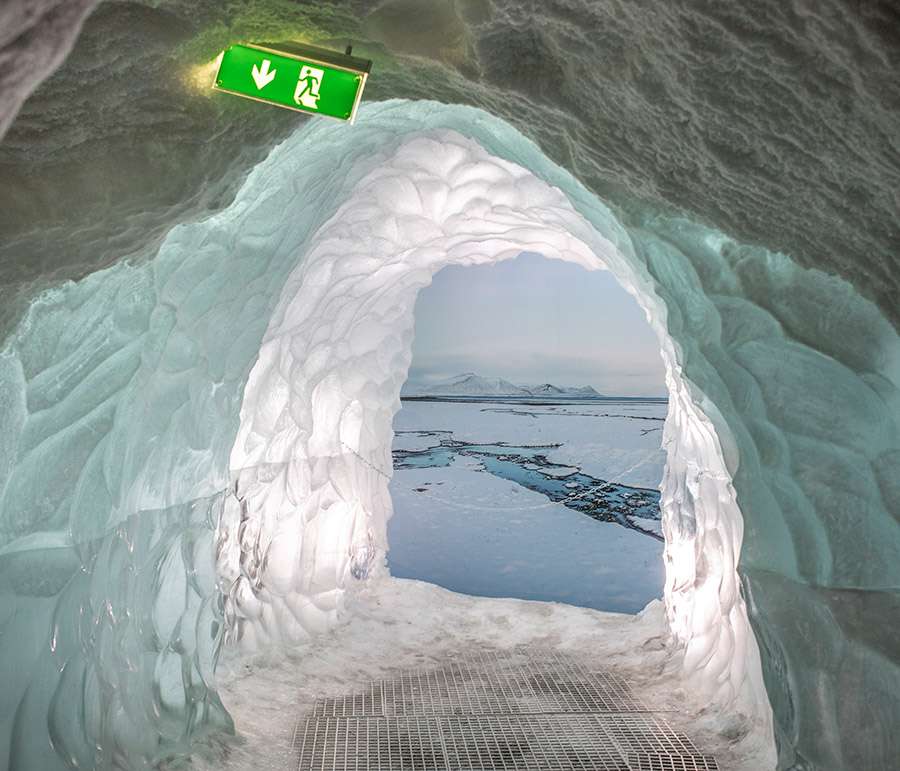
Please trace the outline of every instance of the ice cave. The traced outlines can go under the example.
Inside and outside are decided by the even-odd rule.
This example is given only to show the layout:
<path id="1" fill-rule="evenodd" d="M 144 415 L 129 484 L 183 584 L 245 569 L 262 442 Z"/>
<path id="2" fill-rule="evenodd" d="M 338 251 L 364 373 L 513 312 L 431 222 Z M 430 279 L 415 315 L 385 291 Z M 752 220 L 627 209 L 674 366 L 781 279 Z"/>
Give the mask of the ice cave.
<path id="1" fill-rule="evenodd" d="M 900 196 L 900 12 L 891 0 L 764 0 L 760 3 L 468 0 L 199 0 L 7 0 L 0 9 L 0 761 L 10 770 L 198 768 L 236 769 L 699 769 L 873 771 L 900 769 Z M 558 603 L 474 597 L 389 575 L 393 422 L 411 363 L 416 298 L 444 267 L 497 264 L 525 253 L 611 273 L 639 305 L 659 343 L 668 394 L 660 498 L 665 596 L 637 613 L 609 613 Z M 212 90 L 217 57 L 231 44 L 281 41 L 352 51 L 373 64 L 352 125 Z M 415 713 L 411 694 L 446 699 L 488 681 L 500 683 L 509 711 L 470 707 Z M 598 709 L 562 708 L 575 671 L 594 683 Z M 329 749 L 307 757 L 305 732 L 318 719 Z M 260 90 L 277 76 L 267 66 L 253 75 Z"/>

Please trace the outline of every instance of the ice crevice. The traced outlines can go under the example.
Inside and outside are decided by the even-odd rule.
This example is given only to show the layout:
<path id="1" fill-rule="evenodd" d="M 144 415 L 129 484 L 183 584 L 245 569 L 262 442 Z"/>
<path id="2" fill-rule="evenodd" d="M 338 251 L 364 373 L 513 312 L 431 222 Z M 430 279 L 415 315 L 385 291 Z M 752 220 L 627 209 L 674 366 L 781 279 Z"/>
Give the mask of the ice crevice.
<path id="1" fill-rule="evenodd" d="M 900 343 L 891 325 L 846 283 L 687 220 L 613 212 L 509 125 L 476 109 L 428 103 L 388 102 L 365 107 L 352 131 L 310 122 L 279 146 L 250 174 L 233 204 L 217 215 L 172 230 L 150 263 L 120 264 L 39 296 L 0 357 L 0 606 L 19 609 L 0 619 L 3 633 L 35 641 L 5 664 L 14 675 L 0 699 L 4 714 L 18 714 L 0 738 L 0 749 L 24 767 L 65 768 L 72 758 L 101 767 L 151 767 L 159 758 L 185 754 L 204 733 L 230 728 L 215 691 L 215 664 L 224 640 L 247 651 L 289 647 L 333 626 L 344 614 L 348 589 L 384 577 L 392 420 L 409 365 L 416 293 L 445 265 L 481 264 L 532 252 L 612 272 L 643 307 L 660 340 L 670 398 L 664 433 L 667 461 L 661 496 L 667 577 L 665 602 L 673 655 L 691 689 L 718 709 L 740 711 L 777 736 L 782 765 L 804 761 L 812 768 L 885 767 L 899 740 L 888 731 L 865 741 L 837 728 L 823 738 L 820 728 L 832 713 L 849 715 L 875 692 L 884 726 L 899 714 L 900 668 L 875 628 L 897 586 Z M 59 722 L 60 704 L 78 705 L 79 730 Z M 52 576 L 35 577 L 37 565 L 54 565 Z M 862 599 L 851 610 L 846 593 Z"/>

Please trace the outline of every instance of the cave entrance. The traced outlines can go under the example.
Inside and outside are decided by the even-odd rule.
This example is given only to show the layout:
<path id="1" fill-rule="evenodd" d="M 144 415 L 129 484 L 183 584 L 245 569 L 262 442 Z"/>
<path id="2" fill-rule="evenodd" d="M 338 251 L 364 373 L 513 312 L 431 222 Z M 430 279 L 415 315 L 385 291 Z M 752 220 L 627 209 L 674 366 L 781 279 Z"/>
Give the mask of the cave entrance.
<path id="1" fill-rule="evenodd" d="M 242 649 L 290 648 L 335 627 L 341 617 L 352 619 L 346 628 L 364 630 L 374 611 L 353 606 L 358 595 L 384 592 L 376 613 L 408 611 L 415 598 L 393 594 L 387 570 L 392 425 L 411 363 L 416 297 L 443 267 L 498 264 L 528 251 L 590 270 L 609 270 L 643 310 L 660 346 L 669 400 L 663 440 L 666 456 L 661 501 L 666 579 L 663 631 L 653 632 L 657 640 L 670 639 L 675 665 L 691 683 L 692 692 L 724 706 L 743 698 L 750 712 L 762 711 L 759 661 L 736 571 L 744 527 L 725 457 L 734 448 L 722 445 L 706 412 L 716 407 L 681 375 L 681 352 L 666 329 L 668 309 L 657 292 L 658 284 L 609 210 L 596 209 L 588 221 L 561 190 L 452 131 L 441 130 L 409 137 L 383 154 L 334 215 L 307 242 L 285 282 L 244 390 L 239 429 L 229 457 L 234 495 L 219 525 L 217 556 L 229 641 Z M 417 598 L 412 617 L 419 620 L 430 601 L 433 621 L 445 627 L 455 620 L 446 598 Z M 406 641 L 393 637 L 386 659 L 394 660 Z M 368 638 L 361 643 L 367 656 L 373 645 Z"/>
<path id="2" fill-rule="evenodd" d="M 562 602 L 606 611 L 636 613 L 663 595 L 664 577 L 659 491 L 665 460 L 661 442 L 668 402 L 658 340 L 638 305 L 610 273 L 525 253 L 502 263 L 473 267 L 447 266 L 417 295 L 410 375 L 400 392 L 402 406 L 394 418 L 393 477 L 389 485 L 394 512 L 388 523 L 388 567 L 394 577 L 421 579 L 468 595 Z"/>

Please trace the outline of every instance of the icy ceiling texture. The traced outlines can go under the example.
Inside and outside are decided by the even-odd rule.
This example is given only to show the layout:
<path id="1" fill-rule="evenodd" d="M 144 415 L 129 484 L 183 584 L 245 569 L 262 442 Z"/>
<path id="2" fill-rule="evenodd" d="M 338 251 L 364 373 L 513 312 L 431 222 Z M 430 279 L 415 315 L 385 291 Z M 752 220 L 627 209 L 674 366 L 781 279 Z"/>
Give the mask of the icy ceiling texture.
<path id="1" fill-rule="evenodd" d="M 0 248 L 0 282 L 21 286 L 42 276 L 78 277 L 162 236 L 168 223 L 219 207 L 233 195 L 238 178 L 298 124 L 296 116 L 232 101 L 201 99 L 183 81 L 192 64 L 210 59 L 235 38 L 316 40 L 341 46 L 352 37 L 359 53 L 374 57 L 378 74 L 367 87 L 367 98 L 426 98 L 478 106 L 512 123 L 605 200 L 640 221 L 649 206 L 685 212 L 746 242 L 786 251 L 802 263 L 845 276 L 898 323 L 896 270 L 900 171 L 897 112 L 900 107 L 900 16 L 891 0 L 764 0 L 754 3 L 681 1 L 649 4 L 620 1 L 418 0 L 300 3 L 290 0 L 109 2 L 97 6 L 66 65 L 30 100 L 0 150 L 0 227 L 7 236 Z M 43 69 L 65 45 L 55 23 L 42 22 L 35 9 L 47 5 L 51 18 L 83 2 L 8 0 L 0 11 L 0 41 L 22 67 Z M 22 84 L 0 68 L 4 110 L 18 102 Z M 85 184 L 104 192 L 101 198 L 80 195 Z M 14 306 L 4 302 L 0 320 L 7 322 Z M 24 238 L 10 249 L 12 235 Z"/>
<path id="2" fill-rule="evenodd" d="M 672 395 L 663 501 L 667 540 L 668 614 L 690 681 L 718 706 L 768 717 L 758 680 L 760 660 L 783 768 L 887 768 L 900 753 L 900 652 L 897 648 L 900 513 L 900 344 L 897 337 L 897 44 L 887 3 L 733 5 L 597 3 L 387 3 L 376 10 L 338 3 L 102 3 L 88 20 L 69 59 L 25 105 L 0 148 L 0 278 L 5 352 L 0 358 L 0 662 L 0 754 L 13 768 L 142 767 L 189 750 L 191 740 L 230 725 L 210 683 L 223 635 L 251 644 L 295 639 L 332 621 L 347 582 L 378 569 L 390 500 L 374 467 L 389 466 L 389 424 L 408 361 L 414 294 L 444 262 L 500 259 L 526 248 L 590 265 L 605 264 L 637 295 L 660 335 Z M 348 36 L 377 63 L 367 98 L 426 97 L 485 109 L 398 102 L 368 106 L 353 129 L 294 115 L 207 93 L 203 65 L 232 39 L 306 39 L 341 46 Z M 5 52 L 50 68 L 69 37 L 18 1 L 4 7 Z M 2 81 L 4 110 L 22 97 L 21 82 Z"/>

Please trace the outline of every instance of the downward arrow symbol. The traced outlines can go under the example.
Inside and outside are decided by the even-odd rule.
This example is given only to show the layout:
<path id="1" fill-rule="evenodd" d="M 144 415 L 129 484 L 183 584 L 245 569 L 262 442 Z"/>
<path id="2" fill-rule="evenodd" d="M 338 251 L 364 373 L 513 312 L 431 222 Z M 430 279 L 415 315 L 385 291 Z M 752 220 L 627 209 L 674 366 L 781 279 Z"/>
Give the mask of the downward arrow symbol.
<path id="1" fill-rule="evenodd" d="M 267 59 L 263 59 L 261 70 L 255 63 L 252 68 L 252 76 L 256 85 L 259 90 L 263 89 L 267 85 L 276 77 L 277 70 L 269 70 L 271 62 Z"/>

